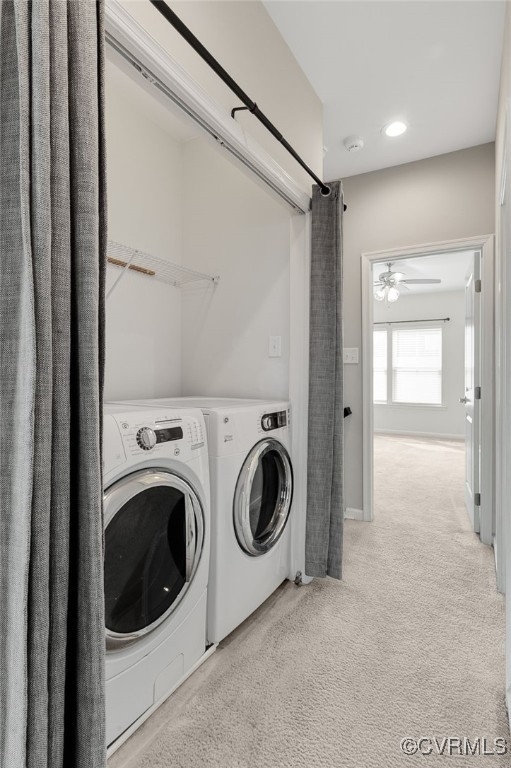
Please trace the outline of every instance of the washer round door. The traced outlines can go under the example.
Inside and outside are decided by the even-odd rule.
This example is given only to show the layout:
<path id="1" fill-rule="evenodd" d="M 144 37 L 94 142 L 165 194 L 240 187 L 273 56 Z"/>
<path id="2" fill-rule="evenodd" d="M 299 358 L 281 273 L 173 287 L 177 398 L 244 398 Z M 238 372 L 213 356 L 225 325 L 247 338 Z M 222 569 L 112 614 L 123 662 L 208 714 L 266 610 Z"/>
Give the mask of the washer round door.
<path id="1" fill-rule="evenodd" d="M 243 550 L 251 556 L 261 556 L 273 548 L 283 533 L 288 520 L 292 501 L 293 485 L 292 467 L 289 454 L 281 443 L 274 439 L 265 439 L 254 446 L 243 464 L 236 487 L 234 499 L 234 524 L 237 540 Z"/>
<path id="2" fill-rule="evenodd" d="M 105 533 L 104 583 L 106 640 L 107 650 L 122 648 L 145 636 L 166 620 L 184 597 L 192 581 L 202 554 L 204 535 L 204 517 L 200 500 L 193 488 L 182 478 L 166 470 L 153 469 L 135 472 L 110 486 L 104 494 Z"/>

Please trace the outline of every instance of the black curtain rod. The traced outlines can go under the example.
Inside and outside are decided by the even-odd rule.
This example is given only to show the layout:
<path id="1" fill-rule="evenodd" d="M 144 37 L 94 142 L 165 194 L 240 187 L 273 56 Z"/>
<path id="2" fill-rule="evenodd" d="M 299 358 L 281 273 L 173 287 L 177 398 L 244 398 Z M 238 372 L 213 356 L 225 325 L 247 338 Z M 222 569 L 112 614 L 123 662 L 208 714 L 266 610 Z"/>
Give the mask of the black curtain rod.
<path id="1" fill-rule="evenodd" d="M 391 321 L 384 321 L 374 322 L 373 325 L 377 325 L 382 324 L 389 325 L 405 323 L 415 323 L 422 322 L 420 323 L 431 322 L 446 322 L 451 320 L 448 316 L 444 318 L 425 319 L 415 320 Z"/>
<path id="2" fill-rule="evenodd" d="M 330 188 L 314 173 L 266 116 L 228 73 L 190 30 L 170 8 L 164 0 L 149 0 L 163 16 L 179 33 L 245 105 L 248 109 L 286 149 L 319 186 L 322 194 L 326 196 L 330 194 Z"/>

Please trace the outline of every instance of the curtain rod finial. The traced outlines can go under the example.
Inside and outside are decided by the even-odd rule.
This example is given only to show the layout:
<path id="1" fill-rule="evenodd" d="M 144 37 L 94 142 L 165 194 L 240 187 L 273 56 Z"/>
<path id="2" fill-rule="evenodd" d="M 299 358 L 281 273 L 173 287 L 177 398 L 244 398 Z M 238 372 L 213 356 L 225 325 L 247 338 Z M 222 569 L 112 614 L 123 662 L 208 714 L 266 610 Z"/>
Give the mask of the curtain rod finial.
<path id="1" fill-rule="evenodd" d="M 327 185 L 322 185 L 321 187 L 320 185 L 320 189 L 322 196 L 327 197 L 329 196 L 331 192 L 331 188 Z M 343 203 L 343 211 L 346 212 L 347 210 L 347 205 Z"/>

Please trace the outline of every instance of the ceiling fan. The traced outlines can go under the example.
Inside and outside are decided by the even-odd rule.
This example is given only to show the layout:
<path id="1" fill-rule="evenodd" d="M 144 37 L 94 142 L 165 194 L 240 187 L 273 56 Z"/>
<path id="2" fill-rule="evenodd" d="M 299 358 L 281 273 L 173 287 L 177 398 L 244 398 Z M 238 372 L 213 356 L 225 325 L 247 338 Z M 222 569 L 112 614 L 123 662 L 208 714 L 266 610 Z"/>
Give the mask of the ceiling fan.
<path id="1" fill-rule="evenodd" d="M 383 272 L 378 276 L 378 280 L 374 282 L 374 297 L 377 301 L 394 302 L 398 300 L 401 288 L 408 289 L 408 285 L 417 284 L 437 284 L 442 283 L 440 279 L 429 278 L 415 279 L 407 279 L 404 273 L 392 271 L 393 262 L 386 263 L 387 271 Z"/>

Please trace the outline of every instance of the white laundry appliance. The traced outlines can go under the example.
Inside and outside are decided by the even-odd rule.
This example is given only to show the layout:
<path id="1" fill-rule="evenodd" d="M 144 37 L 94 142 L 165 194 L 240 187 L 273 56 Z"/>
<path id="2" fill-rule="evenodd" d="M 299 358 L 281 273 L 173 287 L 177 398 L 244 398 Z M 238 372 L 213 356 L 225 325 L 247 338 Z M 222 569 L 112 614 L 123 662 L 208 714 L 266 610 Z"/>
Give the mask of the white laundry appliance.
<path id="1" fill-rule="evenodd" d="M 206 434 L 203 415 L 199 409 L 142 408 L 107 404 L 104 408 L 104 435 L 103 440 L 104 482 L 105 560 L 106 704 L 107 744 L 111 744 L 136 722 L 162 702 L 204 658 L 206 647 L 207 586 L 209 569 L 210 505 L 209 473 Z"/>
<path id="2" fill-rule="evenodd" d="M 208 641 L 214 643 L 219 642 L 261 605 L 286 578 L 295 578 L 291 571 L 291 507 L 293 491 L 293 473 L 290 455 L 290 402 L 215 398 L 190 397 L 144 401 L 144 406 L 199 407 L 204 414 L 208 438 L 211 486 L 211 513 L 212 521 L 210 575 L 208 590 Z"/>

